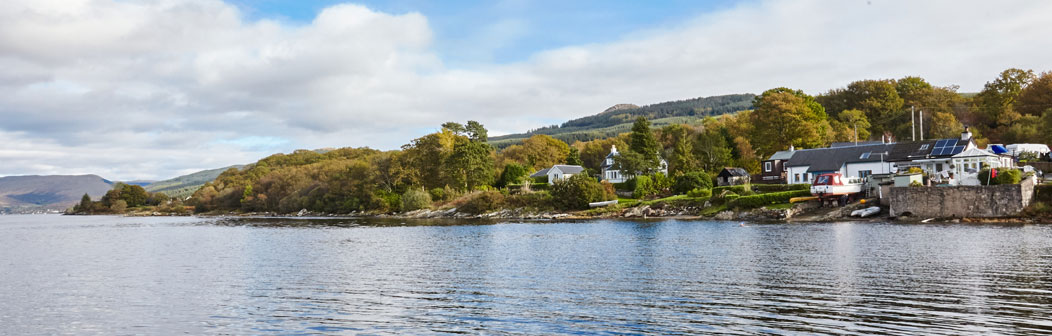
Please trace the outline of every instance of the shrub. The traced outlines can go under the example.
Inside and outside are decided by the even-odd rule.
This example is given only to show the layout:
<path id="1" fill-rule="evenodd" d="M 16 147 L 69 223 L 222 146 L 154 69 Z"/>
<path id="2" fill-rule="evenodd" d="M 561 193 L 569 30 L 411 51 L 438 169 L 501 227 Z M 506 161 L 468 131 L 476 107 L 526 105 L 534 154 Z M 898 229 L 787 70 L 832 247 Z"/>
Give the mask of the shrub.
<path id="1" fill-rule="evenodd" d="M 745 186 L 741 185 L 737 185 L 733 186 L 720 186 L 712 188 L 713 194 L 719 195 L 722 191 L 726 190 L 732 192 L 736 194 L 740 194 L 744 192 L 746 190 Z"/>
<path id="2" fill-rule="evenodd" d="M 922 187 L 924 186 L 921 182 L 917 181 L 914 181 L 909 184 L 910 187 Z"/>
<path id="3" fill-rule="evenodd" d="M 697 188 L 687 192 L 687 196 L 689 197 L 698 198 L 709 198 L 713 195 L 711 189 L 703 188 Z"/>
<path id="4" fill-rule="evenodd" d="M 635 178 L 635 187 L 633 190 L 633 197 L 638 199 L 642 199 L 648 196 L 654 195 L 657 191 L 654 184 L 651 179 L 647 176 L 639 176 Z"/>
<path id="5" fill-rule="evenodd" d="M 430 207 L 432 201 L 431 194 L 421 189 L 411 189 L 407 191 L 402 195 L 401 200 L 402 201 L 401 208 L 402 211 L 411 211 Z"/>
<path id="6" fill-rule="evenodd" d="M 547 175 L 542 176 L 536 177 L 532 179 L 534 183 L 538 184 L 542 183 L 546 183 L 545 184 L 550 182 Z"/>
<path id="7" fill-rule="evenodd" d="M 624 182 L 618 183 L 613 183 L 615 190 L 620 191 L 633 191 L 634 189 L 634 179 L 630 179 L 630 180 Z"/>
<path id="8" fill-rule="evenodd" d="M 772 193 L 758 194 L 750 196 L 742 196 L 732 200 L 728 200 L 728 204 L 732 204 L 739 207 L 746 208 L 754 208 L 774 204 L 783 203 L 787 203 L 791 198 L 796 197 L 810 196 L 811 195 L 809 190 L 793 190 L 795 191 L 778 192 Z"/>
<path id="9" fill-rule="evenodd" d="M 1004 168 L 996 168 L 997 175 L 991 180 L 989 178 L 991 174 L 990 169 L 984 169 L 979 172 L 977 177 L 978 177 L 982 185 L 1019 184 L 1022 178 L 1022 173 L 1020 170 Z"/>
<path id="10" fill-rule="evenodd" d="M 703 172 L 690 172 L 688 173 L 677 176 L 673 185 L 673 190 L 677 193 L 681 194 L 698 189 L 712 189 L 711 177 L 707 174 Z"/>
<path id="11" fill-rule="evenodd" d="M 588 209 L 588 203 L 608 200 L 614 198 L 607 194 L 604 187 L 597 181 L 590 177 L 583 175 L 574 175 L 571 178 L 557 182 L 551 187 L 551 194 L 553 198 L 553 202 L 556 207 L 563 209 Z"/>
<path id="12" fill-rule="evenodd" d="M 458 207 L 458 211 L 461 212 L 473 214 L 480 214 L 500 208 L 504 203 L 505 198 L 504 195 L 497 191 L 483 191 L 475 192 L 465 196 L 466 199 L 462 205 Z"/>
<path id="13" fill-rule="evenodd" d="M 505 198 L 505 204 L 512 207 L 521 208 L 525 208 L 548 209 L 553 208 L 553 199 L 550 193 L 546 191 L 541 191 L 539 192 L 534 192 L 512 195 Z"/>
<path id="14" fill-rule="evenodd" d="M 616 190 L 614 186 L 614 185 L 609 182 L 604 180 L 600 182 L 600 183 L 604 190 L 604 198 L 607 200 L 612 200 L 617 198 Z"/>
<path id="15" fill-rule="evenodd" d="M 116 213 L 122 213 L 126 210 L 128 206 L 126 201 L 124 200 L 117 200 L 113 202 L 114 203 L 110 206 L 110 210 Z"/>
<path id="16" fill-rule="evenodd" d="M 526 167 L 523 166 L 516 163 L 510 163 L 505 166 L 500 175 L 497 182 L 497 187 L 504 187 L 515 184 L 520 184 L 529 174 Z"/>
<path id="17" fill-rule="evenodd" d="M 664 191 L 669 189 L 672 187 L 674 180 L 663 173 L 658 172 L 652 175 L 651 178 L 655 190 L 660 191 Z"/>
<path id="18" fill-rule="evenodd" d="M 1047 185 L 1039 185 L 1035 186 L 1035 193 L 1033 198 L 1033 202 L 1043 202 L 1047 204 L 1052 204 L 1052 185 L 1045 184 Z"/>

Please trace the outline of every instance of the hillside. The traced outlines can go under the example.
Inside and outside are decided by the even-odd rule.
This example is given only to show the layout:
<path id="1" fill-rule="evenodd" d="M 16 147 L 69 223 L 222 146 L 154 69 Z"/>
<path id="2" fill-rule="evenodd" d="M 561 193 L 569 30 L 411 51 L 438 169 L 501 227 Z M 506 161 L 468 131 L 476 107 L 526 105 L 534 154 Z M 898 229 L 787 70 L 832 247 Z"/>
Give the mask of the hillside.
<path id="1" fill-rule="evenodd" d="M 143 187 L 150 192 L 161 192 L 172 197 L 185 198 L 190 196 L 199 188 L 206 183 L 214 180 L 223 172 L 231 168 L 240 168 L 245 167 L 242 165 L 232 166 L 202 171 L 161 181 L 153 182 Z"/>
<path id="2" fill-rule="evenodd" d="M 103 195 L 112 188 L 112 183 L 96 175 L 79 175 L 73 176 L 63 175 L 41 176 L 31 175 L 33 176 L 16 176 L 0 177 L 0 212 L 16 212 L 27 209 L 63 209 L 76 203 L 86 193 L 97 199 Z"/>
<path id="3" fill-rule="evenodd" d="M 650 120 L 654 128 L 673 123 L 694 123 L 708 116 L 716 116 L 751 109 L 755 94 L 735 94 L 719 96 L 705 97 L 640 106 L 629 104 L 618 104 L 598 114 L 568 121 L 560 125 L 555 125 L 534 130 L 524 133 L 491 137 L 489 143 L 495 147 L 504 148 L 536 134 L 545 134 L 569 143 L 576 141 L 585 141 L 612 136 L 628 131 L 633 121 L 639 116 L 643 116 Z"/>

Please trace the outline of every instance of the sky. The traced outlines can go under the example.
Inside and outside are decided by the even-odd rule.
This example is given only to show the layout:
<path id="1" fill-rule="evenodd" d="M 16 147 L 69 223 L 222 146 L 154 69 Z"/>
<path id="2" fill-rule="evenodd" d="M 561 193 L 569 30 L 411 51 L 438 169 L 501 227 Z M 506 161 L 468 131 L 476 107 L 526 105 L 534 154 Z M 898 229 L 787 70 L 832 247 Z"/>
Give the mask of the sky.
<path id="1" fill-rule="evenodd" d="M 855 80 L 919 76 L 938 86 L 958 85 L 961 92 L 977 92 L 1001 71 L 1011 67 L 1051 71 L 1052 1 L 887 1 L 881 0 L 671 1 L 460 1 L 372 0 L 353 2 L 322 0 L 6 0 L 0 8 L 0 175 L 96 174 L 112 180 L 164 179 L 201 170 L 253 162 L 272 153 L 327 147 L 362 147 L 394 149 L 451 121 L 479 120 L 495 135 L 519 132 L 593 114 L 619 103 L 645 104 L 732 93 L 757 93 L 782 85 L 817 95 Z"/>

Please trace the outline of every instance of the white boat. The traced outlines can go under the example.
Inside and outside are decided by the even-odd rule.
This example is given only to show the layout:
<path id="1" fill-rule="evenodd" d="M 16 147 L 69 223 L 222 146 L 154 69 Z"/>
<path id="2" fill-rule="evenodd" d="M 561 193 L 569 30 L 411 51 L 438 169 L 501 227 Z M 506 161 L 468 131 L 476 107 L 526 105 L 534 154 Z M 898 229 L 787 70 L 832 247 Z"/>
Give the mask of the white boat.
<path id="1" fill-rule="evenodd" d="M 618 200 L 610 200 L 612 201 L 595 202 L 589 203 L 589 207 L 593 208 L 606 206 L 618 204 Z"/>
<path id="2" fill-rule="evenodd" d="M 851 213 L 852 218 L 853 217 L 862 217 L 862 218 L 874 215 L 879 213 L 880 211 L 880 207 L 874 206 L 875 207 L 870 207 L 863 209 L 856 210 Z"/>
<path id="3" fill-rule="evenodd" d="M 812 195 L 822 198 L 828 198 L 853 195 L 862 192 L 862 181 L 858 178 L 844 178 L 838 173 L 828 173 L 817 176 L 810 190 Z"/>

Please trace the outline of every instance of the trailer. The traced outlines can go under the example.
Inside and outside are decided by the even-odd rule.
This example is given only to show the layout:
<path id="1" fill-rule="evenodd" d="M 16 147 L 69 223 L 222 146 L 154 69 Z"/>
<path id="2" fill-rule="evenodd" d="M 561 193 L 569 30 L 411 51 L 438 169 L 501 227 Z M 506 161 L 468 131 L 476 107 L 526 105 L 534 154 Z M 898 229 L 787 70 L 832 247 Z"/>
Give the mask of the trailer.
<path id="1" fill-rule="evenodd" d="M 827 205 L 832 206 L 843 206 L 858 198 L 861 194 L 863 189 L 862 179 L 858 178 L 846 178 L 838 173 L 828 173 L 819 175 L 815 178 L 810 190 L 812 195 L 820 200 L 823 206 Z"/>

